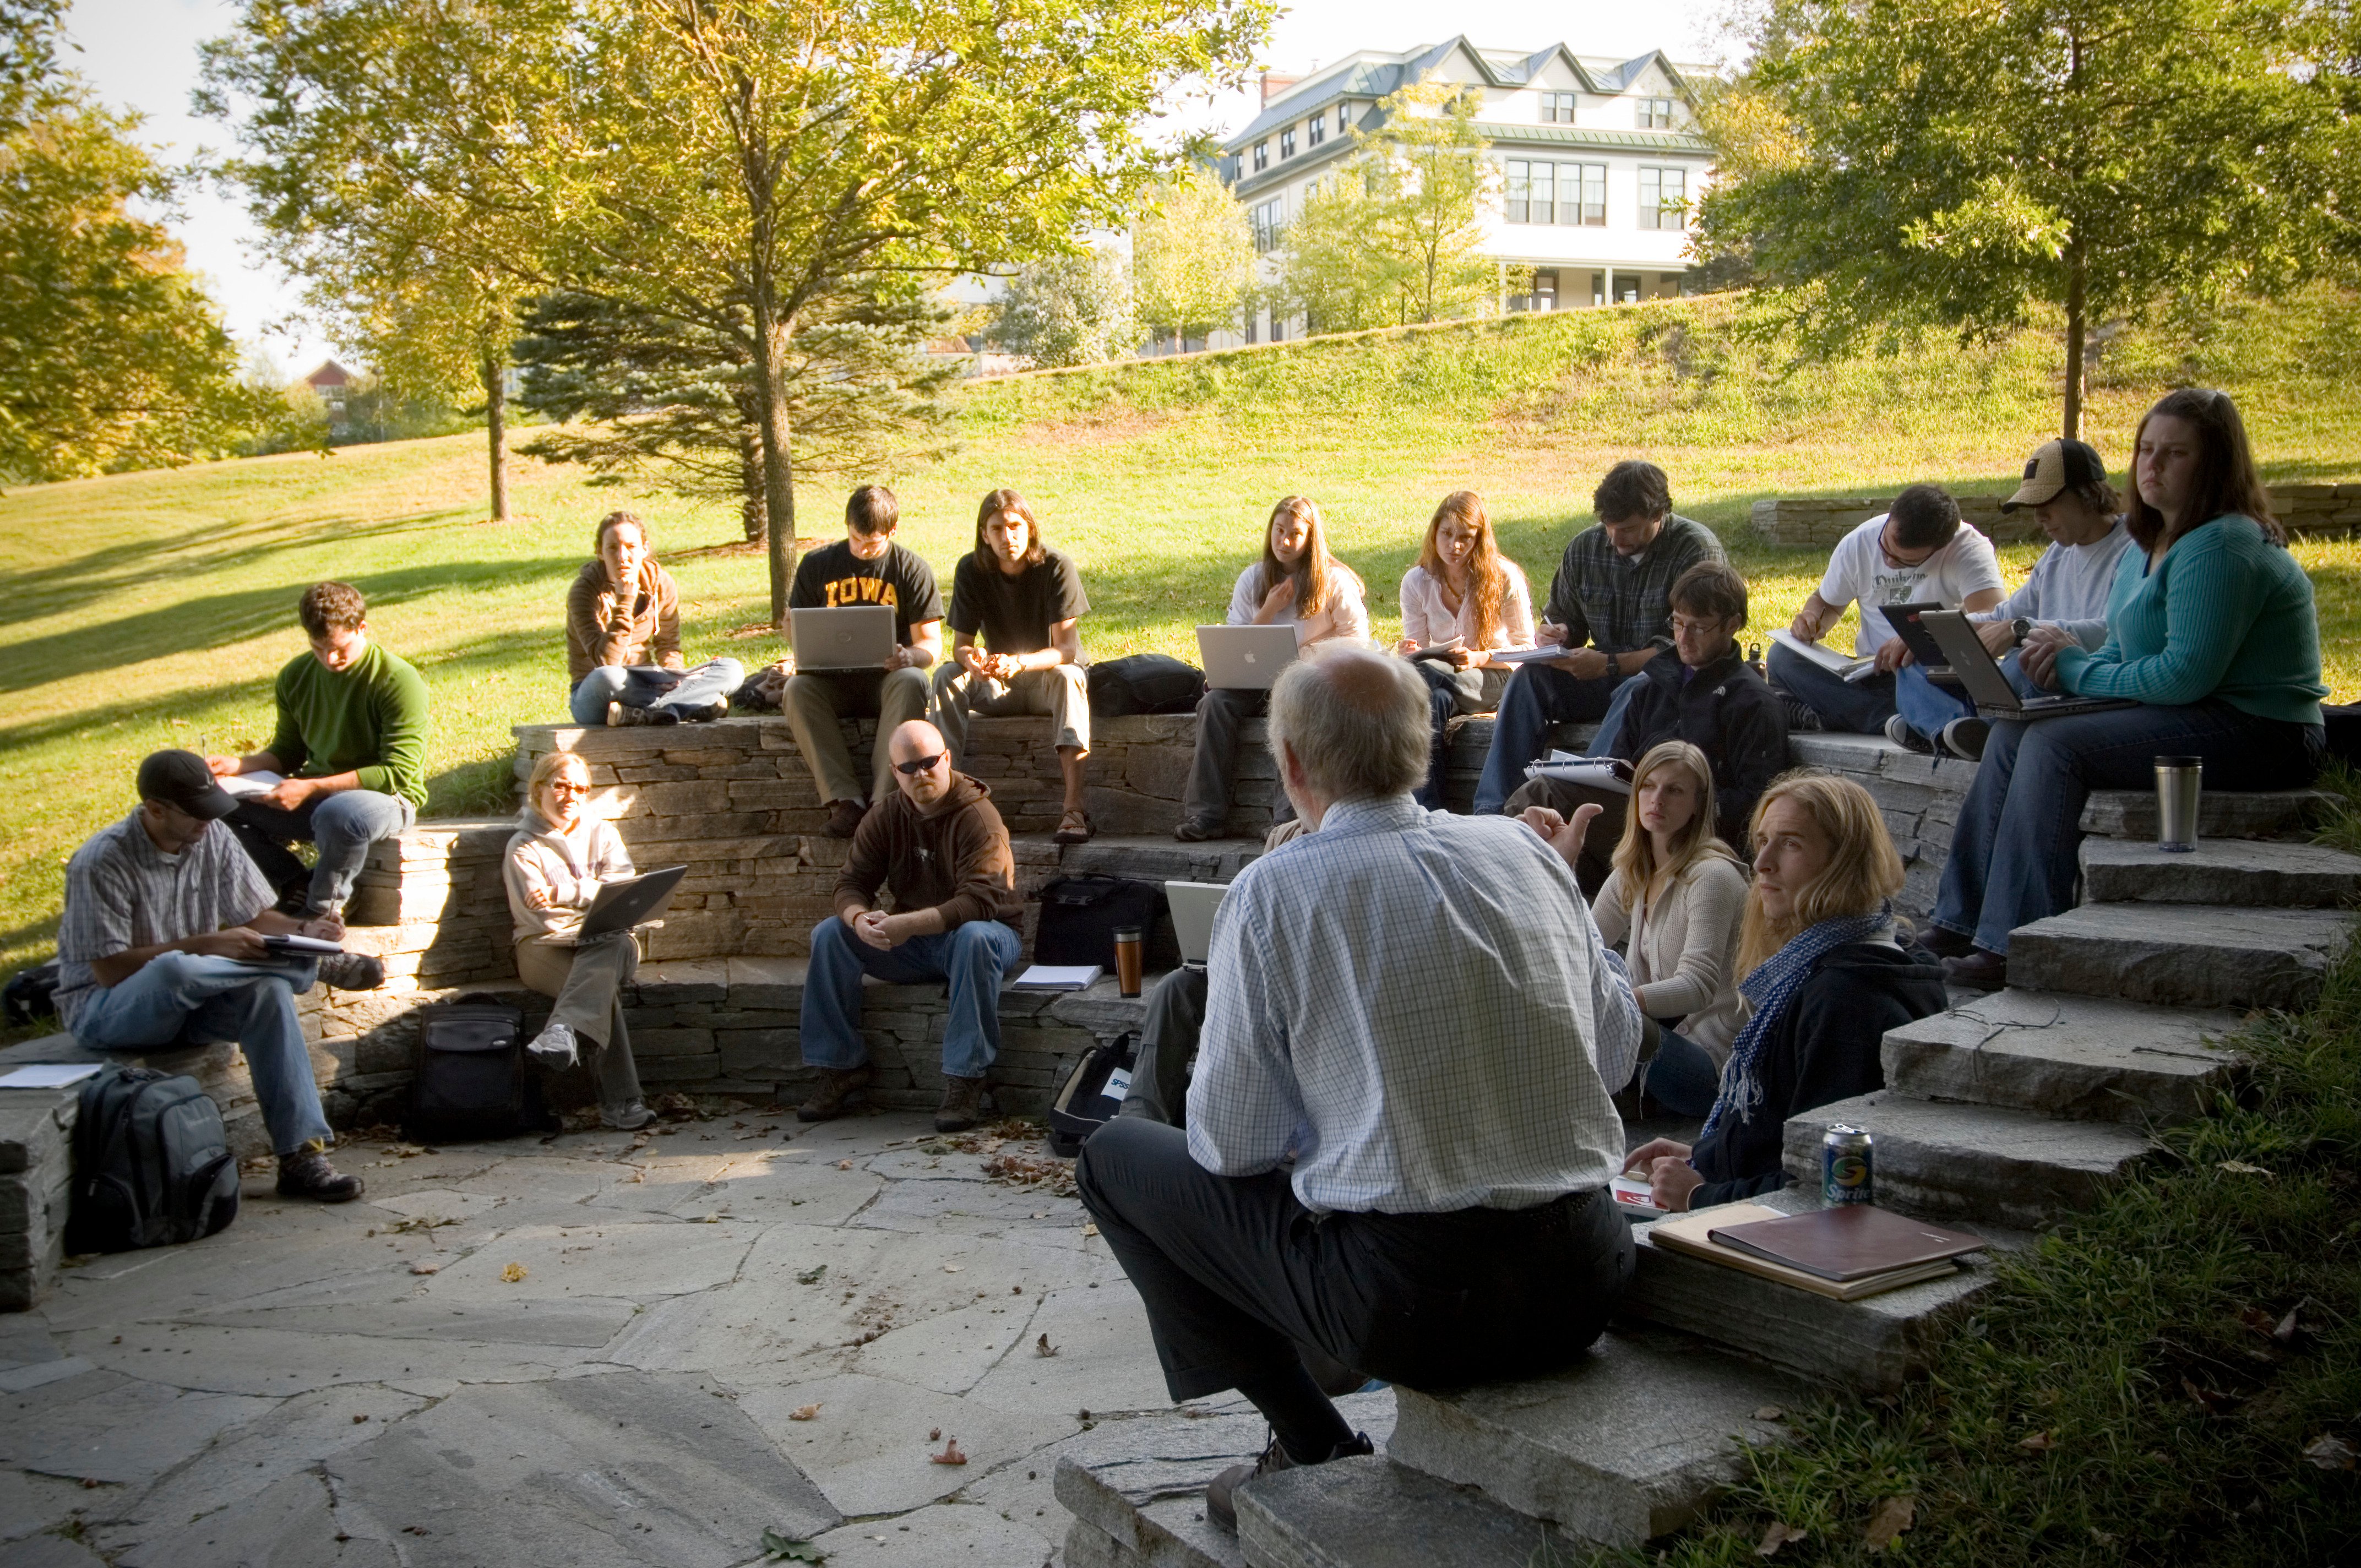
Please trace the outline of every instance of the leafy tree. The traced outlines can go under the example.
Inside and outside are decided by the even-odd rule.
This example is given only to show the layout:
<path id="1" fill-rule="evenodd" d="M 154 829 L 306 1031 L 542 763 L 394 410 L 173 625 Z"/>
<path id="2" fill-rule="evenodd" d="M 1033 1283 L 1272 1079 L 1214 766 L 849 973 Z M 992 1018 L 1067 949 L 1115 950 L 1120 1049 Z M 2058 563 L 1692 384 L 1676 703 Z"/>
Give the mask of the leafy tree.
<path id="1" fill-rule="evenodd" d="M 237 381 L 237 351 L 167 229 L 132 209 L 169 207 L 176 181 L 132 139 L 140 119 L 104 109 L 58 62 L 56 46 L 62 0 L 0 0 L 0 477 L 43 480 L 207 457 L 225 451 L 258 410 Z"/>
<path id="2" fill-rule="evenodd" d="M 1766 0 L 1752 24 L 1750 74 L 1709 104 L 1700 124 L 1720 153 L 1720 177 L 1701 203 L 1700 250 L 1708 258 L 1738 257 L 1764 280 L 1790 286 L 1813 342 L 1829 348 L 1865 334 L 1932 323 L 1978 336 L 2017 327 L 2046 305 L 2065 313 L 2064 433 L 2080 430 L 2089 337 L 2099 322 L 2136 319 L 2166 300 L 2205 304 L 2234 290 L 2274 292 L 2330 267 L 2352 238 L 2353 167 L 2361 148 L 2349 7 L 2315 6 L 2303 0 Z"/>
<path id="3" fill-rule="evenodd" d="M 1085 249 L 1028 264 L 1017 272 L 991 311 L 988 336 L 1009 352 L 1027 356 L 1045 367 L 1100 364 L 1130 354 L 1138 340 L 1130 276 L 1119 257 L 1095 249 Z"/>
<path id="4" fill-rule="evenodd" d="M 1132 224 L 1132 289 L 1137 323 L 1150 334 L 1170 334 L 1183 342 L 1235 325 L 1255 280 L 1256 255 L 1245 214 L 1225 187 L 1209 170 L 1195 167 L 1152 188 L 1146 207 Z"/>

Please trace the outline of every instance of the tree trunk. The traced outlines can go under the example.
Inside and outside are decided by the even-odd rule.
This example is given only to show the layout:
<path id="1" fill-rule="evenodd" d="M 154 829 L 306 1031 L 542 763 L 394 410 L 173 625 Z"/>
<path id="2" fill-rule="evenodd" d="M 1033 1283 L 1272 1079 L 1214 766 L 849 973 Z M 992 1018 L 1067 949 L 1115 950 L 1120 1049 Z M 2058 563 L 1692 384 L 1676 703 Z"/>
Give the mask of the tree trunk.
<path id="1" fill-rule="evenodd" d="M 487 399 L 489 458 L 490 488 L 490 514 L 493 521 L 503 522 L 509 520 L 505 469 L 505 366 L 500 356 L 487 352 L 481 359 L 480 371 Z"/>
<path id="2" fill-rule="evenodd" d="M 767 540 L 765 496 L 762 443 L 758 427 L 750 420 L 740 427 L 741 509 L 742 532 L 747 543 L 763 543 Z"/>
<path id="3" fill-rule="evenodd" d="M 2085 244 L 2079 233 L 2069 244 L 2064 403 L 2061 430 L 2064 439 L 2079 440 L 2084 400 L 2086 369 L 2088 258 Z"/>
<path id="4" fill-rule="evenodd" d="M 758 277 L 754 291 L 755 363 L 763 480 L 773 624 L 785 634 L 788 593 L 796 568 L 796 534 L 786 380 L 785 326 L 775 318 L 765 280 Z"/>

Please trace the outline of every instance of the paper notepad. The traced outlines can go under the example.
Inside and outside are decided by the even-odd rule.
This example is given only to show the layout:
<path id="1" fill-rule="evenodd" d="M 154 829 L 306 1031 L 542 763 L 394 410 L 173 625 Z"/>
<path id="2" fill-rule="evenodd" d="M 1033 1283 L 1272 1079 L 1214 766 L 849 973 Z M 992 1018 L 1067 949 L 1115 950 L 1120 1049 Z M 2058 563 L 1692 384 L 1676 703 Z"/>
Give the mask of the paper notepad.
<path id="1" fill-rule="evenodd" d="M 1549 778 L 1622 795 L 1630 795 L 1632 764 L 1616 758 L 1553 757 L 1549 760 L 1529 764 L 1525 772 L 1528 778 Z"/>
<path id="2" fill-rule="evenodd" d="M 1096 981 L 1104 972 L 1103 967 L 1094 965 L 1054 966 L 1036 963 L 1010 982 L 1014 987 L 1031 990 L 1072 991 L 1085 989 Z"/>
<path id="3" fill-rule="evenodd" d="M 1850 683 L 1856 683 L 1868 678 L 1876 673 L 1873 660 L 1844 655 L 1818 642 L 1806 642 L 1784 630 L 1774 630 L 1771 634 L 1771 641 Z"/>
<path id="4" fill-rule="evenodd" d="M 94 1076 L 101 1070 L 100 1064 L 37 1064 L 18 1068 L 0 1077 L 0 1089 L 38 1089 L 66 1087 Z"/>
<path id="5" fill-rule="evenodd" d="M 237 798 L 258 797 L 266 795 L 283 782 L 281 774 L 268 771 L 255 771 L 240 774 L 219 777 L 214 781 L 225 792 Z"/>

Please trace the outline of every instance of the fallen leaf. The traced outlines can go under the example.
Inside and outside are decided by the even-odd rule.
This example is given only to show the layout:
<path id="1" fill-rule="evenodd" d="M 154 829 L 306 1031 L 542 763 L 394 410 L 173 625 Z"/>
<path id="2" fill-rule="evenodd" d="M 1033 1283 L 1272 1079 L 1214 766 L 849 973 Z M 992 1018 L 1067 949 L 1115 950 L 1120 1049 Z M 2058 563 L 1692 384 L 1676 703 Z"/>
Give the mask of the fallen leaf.
<path id="1" fill-rule="evenodd" d="M 2276 1342 L 2284 1344 L 2290 1343 L 2301 1328 L 2299 1319 L 2300 1305 L 2290 1309 L 2282 1320 L 2270 1331 L 2271 1336 Z"/>
<path id="2" fill-rule="evenodd" d="M 799 1421 L 807 1421 L 816 1418 L 821 1408 L 821 1403 L 816 1402 L 796 1409 L 789 1412 L 788 1420 Z"/>
<path id="3" fill-rule="evenodd" d="M 798 1283 L 812 1284 L 819 1282 L 826 1276 L 828 1266 L 822 1264 L 807 1270 L 798 1272 L 796 1277 Z"/>
<path id="4" fill-rule="evenodd" d="M 2323 1470 L 2354 1470 L 2356 1466 L 2356 1451 L 2349 1442 L 2333 1434 L 2324 1434 L 2309 1444 L 2301 1451 L 2304 1458 L 2313 1465 Z"/>
<path id="5" fill-rule="evenodd" d="M 940 1453 L 929 1455 L 930 1463 L 944 1465 L 965 1465 L 968 1462 L 967 1456 L 960 1450 L 955 1438 L 946 1440 L 944 1450 Z"/>
<path id="6" fill-rule="evenodd" d="M 965 1265 L 954 1263 L 945 1263 L 941 1266 L 943 1272 L 950 1273 L 962 1272 Z"/>
<path id="7" fill-rule="evenodd" d="M 1905 1495 L 1885 1498 L 1872 1516 L 1863 1537 L 1863 1544 L 1872 1550 L 1888 1549 L 1899 1536 L 1911 1528 L 1915 1519 L 1916 1497 Z"/>
<path id="8" fill-rule="evenodd" d="M 763 1533 L 761 1545 L 772 1561 L 795 1561 L 816 1564 L 824 1563 L 828 1554 L 809 1541 L 786 1538 L 774 1530 L 766 1528 Z"/>
<path id="9" fill-rule="evenodd" d="M 2089 1533 L 2094 1545 L 2103 1549 L 2114 1545 L 2118 1538 L 2114 1533 L 2101 1530 L 2092 1525 L 2089 1530 Z"/>
<path id="10" fill-rule="evenodd" d="M 1095 1237 L 1100 1234 L 1094 1223 L 1086 1223 L 1082 1229 L 1082 1234 L 1085 1237 Z"/>
<path id="11" fill-rule="evenodd" d="M 2017 1445 L 2020 1449 L 2034 1452 L 2048 1452 L 2056 1446 L 2054 1436 L 2046 1431 L 2035 1433 L 2020 1441 Z"/>
<path id="12" fill-rule="evenodd" d="M 940 1427 L 930 1429 L 928 1436 L 929 1442 L 940 1441 L 942 1437 L 942 1431 Z"/>
<path id="13" fill-rule="evenodd" d="M 853 1163 L 851 1159 L 840 1159 L 837 1164 L 837 1169 L 848 1171 L 852 1168 Z"/>
<path id="14" fill-rule="evenodd" d="M 1043 1357 L 1054 1356 L 1059 1354 L 1058 1349 L 1051 1344 L 1046 1332 L 1042 1332 L 1038 1338 L 1036 1347 L 1037 1355 Z"/>
<path id="15" fill-rule="evenodd" d="M 1780 1407 L 1773 1405 L 1767 1405 L 1757 1409 L 1753 1412 L 1753 1419 L 1760 1420 L 1773 1421 L 1783 1419 L 1784 1411 Z M 1786 1539 L 1801 1539 L 1799 1536 Z"/>
<path id="16" fill-rule="evenodd" d="M 502 1282 L 509 1283 L 520 1282 L 526 1278 L 529 1271 L 522 1263 L 511 1262 L 503 1267 L 500 1277 Z"/>
<path id="17" fill-rule="evenodd" d="M 2240 1309 L 2237 1317 L 2242 1325 L 2265 1337 L 2273 1337 L 2275 1325 L 2272 1316 L 2259 1309 L 2251 1306 Z"/>
<path id="18" fill-rule="evenodd" d="M 442 1264 L 432 1261 L 421 1261 L 411 1264 L 410 1273 L 415 1276 L 430 1276 L 439 1273 Z"/>
<path id="19" fill-rule="evenodd" d="M 1756 1555 L 1766 1558 L 1775 1555 L 1783 1546 L 1792 1541 L 1800 1541 L 1807 1537 L 1808 1532 L 1804 1529 L 1774 1520 L 1768 1527 L 1755 1549 Z"/>
<path id="20" fill-rule="evenodd" d="M 353 1424 L 361 1424 L 366 1422 L 369 1420 L 368 1414 L 365 1413 L 356 1413 L 352 1418 Z"/>
<path id="21" fill-rule="evenodd" d="M 2187 1395 L 2211 1414 L 2221 1414 L 2232 1408 L 2237 1402 L 2235 1398 L 2200 1387 L 2185 1376 L 2181 1380 L 2181 1387 Z"/>
<path id="22" fill-rule="evenodd" d="M 2245 1175 L 2258 1175 L 2267 1178 L 2274 1178 L 2274 1173 L 2267 1168 L 2246 1162 L 2235 1160 L 2219 1161 L 2217 1168 L 2228 1173 Z"/>

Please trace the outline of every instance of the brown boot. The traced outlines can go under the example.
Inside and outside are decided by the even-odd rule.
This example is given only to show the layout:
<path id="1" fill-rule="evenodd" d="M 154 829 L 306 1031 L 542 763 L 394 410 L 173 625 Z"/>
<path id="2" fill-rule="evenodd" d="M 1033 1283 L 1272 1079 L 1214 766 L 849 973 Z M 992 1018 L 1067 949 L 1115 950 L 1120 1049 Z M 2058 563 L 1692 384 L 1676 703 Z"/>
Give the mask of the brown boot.
<path id="1" fill-rule="evenodd" d="M 1235 1464 L 1221 1472 L 1205 1488 L 1206 1515 L 1211 1521 L 1235 1536 L 1237 1530 L 1234 1495 L 1240 1486 L 1255 1478 L 1301 1466 L 1300 1462 L 1293 1460 L 1274 1432 L 1262 1454 L 1254 1463 Z M 1353 1439 L 1337 1445 L 1321 1463 L 1375 1453 L 1374 1445 L 1366 1433 L 1356 1433 Z"/>
<path id="2" fill-rule="evenodd" d="M 946 1134 L 964 1131 L 975 1126 L 981 1115 L 981 1102 L 985 1081 L 983 1078 L 966 1078 L 946 1075 L 944 1080 L 944 1095 L 934 1119 L 937 1132 Z"/>
<path id="3" fill-rule="evenodd" d="M 276 1189 L 280 1196 L 308 1198 L 325 1203 L 340 1203 L 359 1198 L 364 1187 L 360 1178 L 337 1171 L 326 1158 L 321 1140 L 311 1140 L 293 1152 L 280 1156 Z"/>
<path id="4" fill-rule="evenodd" d="M 875 1076 L 873 1066 L 865 1064 L 851 1069 L 819 1068 L 818 1081 L 811 1096 L 797 1107 L 798 1121 L 815 1124 L 842 1115 L 855 1095 L 863 1096 Z"/>

